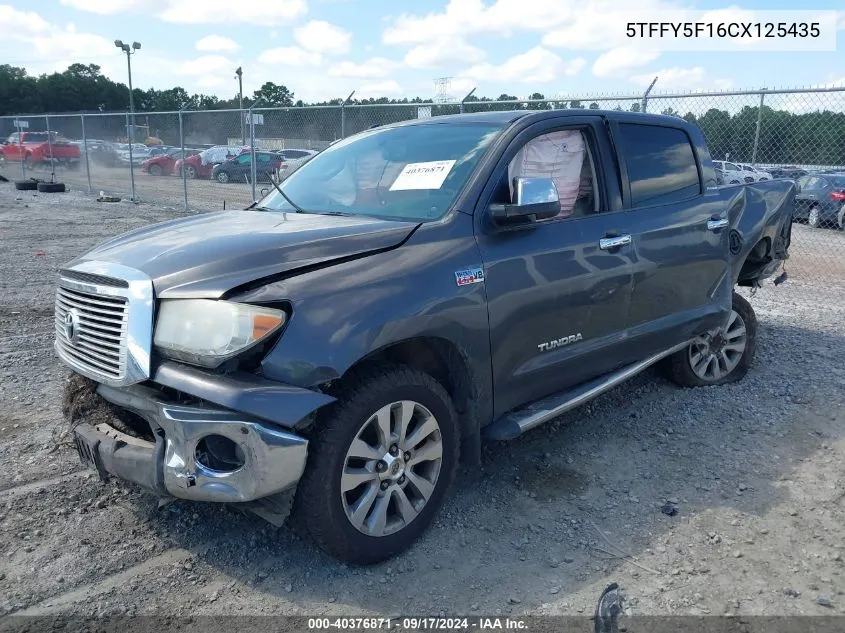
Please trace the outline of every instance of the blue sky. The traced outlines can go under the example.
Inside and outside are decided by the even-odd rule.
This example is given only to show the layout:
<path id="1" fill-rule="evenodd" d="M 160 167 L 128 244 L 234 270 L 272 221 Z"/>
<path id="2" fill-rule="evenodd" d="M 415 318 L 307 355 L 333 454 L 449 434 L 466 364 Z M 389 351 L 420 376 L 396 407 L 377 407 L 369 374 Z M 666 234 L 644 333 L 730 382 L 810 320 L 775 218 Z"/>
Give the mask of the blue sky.
<path id="1" fill-rule="evenodd" d="M 4 37 L 0 39 L 0 60 L 40 73 L 63 69 L 72 62 L 98 63 L 111 78 L 126 81 L 125 59 L 111 42 L 116 39 L 141 41 L 143 48 L 133 59 L 133 78 L 137 88 L 182 86 L 191 92 L 205 92 L 228 98 L 238 91 L 233 69 L 242 65 L 247 95 L 266 80 L 287 85 L 299 99 L 321 100 L 344 96 L 355 89 L 360 96 L 433 97 L 435 77 L 451 77 L 451 92 L 458 97 L 474 86 L 478 95 L 496 96 L 504 92 L 522 97 L 538 92 L 549 96 L 640 93 L 655 75 L 660 77 L 655 91 L 687 91 L 749 88 L 845 85 L 845 16 L 841 2 L 815 1 L 812 10 L 838 9 L 837 52 L 749 52 L 659 51 L 611 36 L 624 31 L 625 16 L 619 13 L 622 3 L 607 0 L 345 0 L 125 0 L 0 0 L 0 24 L 4 24 Z M 637 0 L 636 10 L 697 9 L 761 10 L 797 8 L 782 0 L 725 3 L 700 0 Z"/>

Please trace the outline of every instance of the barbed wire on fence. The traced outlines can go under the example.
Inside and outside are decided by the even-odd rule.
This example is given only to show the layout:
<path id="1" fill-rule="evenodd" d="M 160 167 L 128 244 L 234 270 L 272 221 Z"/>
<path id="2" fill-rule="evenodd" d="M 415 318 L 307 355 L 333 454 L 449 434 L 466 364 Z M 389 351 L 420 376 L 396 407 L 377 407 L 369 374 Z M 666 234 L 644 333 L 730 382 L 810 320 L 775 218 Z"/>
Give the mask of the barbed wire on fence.
<path id="1" fill-rule="evenodd" d="M 254 191 L 248 178 L 216 187 L 208 181 L 211 175 L 205 164 L 175 169 L 177 161 L 153 161 L 153 170 L 145 162 L 163 146 L 190 152 L 217 146 L 246 147 L 250 152 L 292 150 L 319 151 L 335 140 L 378 126 L 418 118 L 502 110 L 594 109 L 643 111 L 681 117 L 701 127 L 714 159 L 769 168 L 788 166 L 820 169 L 845 168 L 845 87 L 649 94 L 571 95 L 547 99 L 492 101 L 475 99 L 446 103 L 340 103 L 336 105 L 283 107 L 253 106 L 256 122 L 253 130 L 246 122 L 249 111 L 234 109 L 201 111 L 135 112 L 133 129 L 126 112 L 0 116 L 0 137 L 7 138 L 18 132 L 56 131 L 79 149 L 79 161 L 68 165 L 62 176 L 68 183 L 94 191 L 107 190 L 142 200 L 159 201 L 199 209 L 248 204 Z M 3 152 L 6 170 L 41 171 L 51 164 L 23 152 Z M 133 156 L 129 159 L 130 139 Z"/>

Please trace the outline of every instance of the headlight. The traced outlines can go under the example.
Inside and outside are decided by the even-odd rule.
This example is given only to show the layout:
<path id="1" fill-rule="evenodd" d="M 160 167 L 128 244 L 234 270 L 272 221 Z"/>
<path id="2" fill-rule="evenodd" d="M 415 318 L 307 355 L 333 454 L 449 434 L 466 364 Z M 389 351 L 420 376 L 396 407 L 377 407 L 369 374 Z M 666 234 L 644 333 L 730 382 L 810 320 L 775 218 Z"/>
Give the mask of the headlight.
<path id="1" fill-rule="evenodd" d="M 160 305 L 153 343 L 169 356 L 207 367 L 214 367 L 252 346 L 280 328 L 287 318 L 284 311 L 246 304 L 213 300 L 163 300 Z"/>

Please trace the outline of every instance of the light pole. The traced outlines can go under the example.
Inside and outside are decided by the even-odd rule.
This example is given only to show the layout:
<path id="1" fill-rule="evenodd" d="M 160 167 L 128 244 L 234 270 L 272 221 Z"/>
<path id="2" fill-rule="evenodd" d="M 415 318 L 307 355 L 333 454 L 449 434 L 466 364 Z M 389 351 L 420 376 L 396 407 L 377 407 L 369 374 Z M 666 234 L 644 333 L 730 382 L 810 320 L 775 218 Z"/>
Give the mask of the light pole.
<path id="1" fill-rule="evenodd" d="M 124 52 L 127 57 L 128 78 L 129 88 L 129 104 L 131 121 L 128 132 L 129 144 L 129 155 L 132 201 L 136 199 L 134 176 L 133 156 L 132 147 L 135 131 L 135 119 L 133 93 L 131 69 L 131 55 L 141 48 L 141 44 L 137 41 L 132 43 L 131 45 L 125 44 L 120 40 L 114 40 L 115 46 Z"/>
<path id="2" fill-rule="evenodd" d="M 242 77 L 242 67 L 239 66 L 236 70 L 236 76 L 238 80 L 239 84 L 239 104 L 241 124 L 242 140 L 242 145 L 245 145 L 245 125 L 243 109 L 243 100 Z"/>

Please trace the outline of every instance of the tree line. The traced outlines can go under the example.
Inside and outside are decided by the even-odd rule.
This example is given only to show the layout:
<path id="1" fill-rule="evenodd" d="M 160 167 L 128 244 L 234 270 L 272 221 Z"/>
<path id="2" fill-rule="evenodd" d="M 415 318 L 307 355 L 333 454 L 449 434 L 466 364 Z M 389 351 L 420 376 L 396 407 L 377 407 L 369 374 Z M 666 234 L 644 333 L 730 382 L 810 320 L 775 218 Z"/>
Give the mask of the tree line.
<path id="1" fill-rule="evenodd" d="M 762 163 L 845 165 L 845 113 L 825 110 L 798 114 L 763 106 L 756 156 L 753 152 L 759 107 L 746 106 L 736 113 L 713 107 L 702 113 L 681 113 L 665 107 L 662 114 L 684 118 L 702 129 L 714 158 L 750 162 L 753 158 Z M 264 124 L 256 129 L 256 137 L 330 141 L 371 127 L 418 117 L 418 106 L 430 101 L 421 97 L 397 99 L 381 98 L 354 99 L 345 107 L 311 108 L 307 106 L 341 106 L 342 99 L 305 104 L 286 86 L 267 81 L 257 90 L 242 99 L 245 109 L 251 106 L 285 108 L 264 113 Z M 0 64 L 0 115 L 51 113 L 125 113 L 128 108 L 128 87 L 105 77 L 98 65 L 74 63 L 62 72 L 30 76 L 24 68 Z M 189 94 L 182 86 L 168 89 L 132 90 L 137 123 L 149 126 L 150 133 L 173 145 L 179 144 L 179 121 L 177 115 L 156 113 L 184 110 L 183 133 L 188 144 L 221 144 L 243 135 L 248 142 L 249 134 L 238 113 L 221 111 L 240 107 L 238 95 L 225 100 L 213 95 Z M 464 106 L 466 112 L 523 109 L 599 109 L 600 102 L 548 100 L 541 92 L 529 96 L 531 103 L 519 102 L 514 95 L 502 94 L 495 98 L 470 96 Z M 125 116 L 85 118 L 88 138 L 112 139 L 126 134 Z M 69 137 L 81 138 L 81 120 L 77 117 L 61 117 L 57 129 Z M 431 116 L 460 112 L 458 103 L 432 104 Z M 6 118 L 0 133 L 9 134 L 12 121 Z M 625 109 L 639 112 L 640 104 L 637 100 Z M 658 99 L 654 99 L 648 110 L 653 111 Z M 623 107 L 610 102 L 619 111 Z"/>

